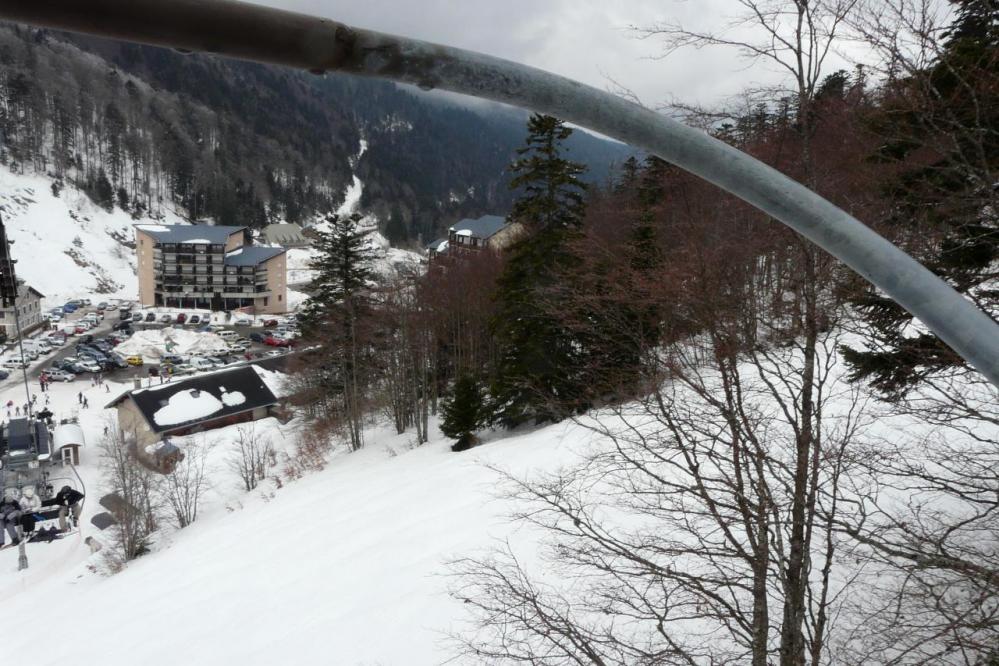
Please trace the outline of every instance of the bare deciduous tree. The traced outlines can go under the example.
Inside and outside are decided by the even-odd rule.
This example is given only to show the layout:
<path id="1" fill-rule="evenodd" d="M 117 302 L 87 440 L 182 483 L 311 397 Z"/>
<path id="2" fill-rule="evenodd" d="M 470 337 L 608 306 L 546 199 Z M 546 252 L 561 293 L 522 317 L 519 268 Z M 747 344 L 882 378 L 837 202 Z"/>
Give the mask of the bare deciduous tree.
<path id="1" fill-rule="evenodd" d="M 273 447 L 269 438 L 257 432 L 254 426 L 251 424 L 237 429 L 237 436 L 228 459 L 228 465 L 237 475 L 248 493 L 257 487 L 258 482 L 266 478 L 266 466 L 273 453 Z"/>
<path id="2" fill-rule="evenodd" d="M 100 442 L 101 466 L 105 489 L 115 496 L 112 513 L 116 522 L 112 528 L 114 553 L 123 563 L 147 553 L 152 533 L 157 529 L 158 504 L 160 477 L 138 463 L 135 457 L 136 433 L 122 430 L 112 420 L 109 424 L 108 435 Z"/>
<path id="3" fill-rule="evenodd" d="M 210 451 L 214 444 L 208 441 L 191 441 L 185 448 L 185 457 L 172 473 L 164 477 L 161 490 L 165 504 L 169 509 L 170 515 L 177 528 L 183 528 L 196 521 L 201 500 L 204 494 L 210 487 L 210 470 L 207 463 Z"/>

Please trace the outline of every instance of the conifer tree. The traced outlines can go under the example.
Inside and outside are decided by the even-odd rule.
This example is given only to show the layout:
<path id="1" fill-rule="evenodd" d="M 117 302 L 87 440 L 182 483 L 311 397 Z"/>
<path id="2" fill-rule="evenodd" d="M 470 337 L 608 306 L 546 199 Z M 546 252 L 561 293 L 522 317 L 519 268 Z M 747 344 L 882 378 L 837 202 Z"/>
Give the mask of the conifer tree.
<path id="1" fill-rule="evenodd" d="M 995 186 L 999 175 L 999 106 L 992 102 L 999 83 L 999 4 L 996 0 L 950 0 L 956 7 L 956 19 L 947 33 L 938 60 L 925 70 L 899 81 L 883 106 L 877 127 L 886 137 L 875 158 L 903 166 L 901 173 L 890 185 L 897 199 L 892 222 L 902 230 L 915 224 L 923 225 L 916 237 L 935 240 L 910 249 L 932 270 L 995 317 L 999 315 L 999 293 L 994 286 L 995 267 L 999 254 L 999 190 Z M 934 335 L 924 331 L 913 332 L 912 315 L 869 285 L 860 285 L 851 299 L 870 326 L 868 350 L 845 347 L 842 351 L 855 379 L 865 379 L 889 397 L 901 395 L 932 374 L 966 364 L 964 360 Z"/>
<path id="2" fill-rule="evenodd" d="M 306 372 L 311 374 L 311 383 L 332 406 L 331 416 L 343 425 L 352 450 L 358 450 L 363 444 L 363 403 L 371 348 L 364 331 L 372 319 L 372 309 L 367 290 L 372 274 L 372 253 L 365 240 L 366 233 L 358 229 L 359 215 L 346 217 L 331 215 L 327 219 L 328 230 L 318 229 L 314 247 L 318 250 L 318 256 L 309 266 L 317 272 L 309 287 L 311 295 L 304 312 L 303 332 L 322 347 L 313 363 L 306 367 Z"/>
<path id="3" fill-rule="evenodd" d="M 315 273 L 308 289 L 310 296 L 303 313 L 303 330 L 308 333 L 316 332 L 326 324 L 329 315 L 349 302 L 357 309 L 364 299 L 364 291 L 372 275 L 373 254 L 366 241 L 367 233 L 358 228 L 360 215 L 342 216 L 331 214 L 326 219 L 327 230 L 321 224 L 315 228 L 315 240 L 312 247 L 316 250 L 316 256 L 309 266 Z"/>
<path id="4" fill-rule="evenodd" d="M 462 451 L 470 448 L 474 440 L 474 432 L 481 426 L 483 409 L 483 398 L 477 381 L 473 376 L 466 374 L 458 378 L 454 386 L 451 396 L 443 402 L 441 410 L 442 415 L 440 429 L 446 436 L 458 440 L 451 448 L 455 451 Z"/>
<path id="5" fill-rule="evenodd" d="M 497 288 L 497 309 L 492 326 L 498 349 L 498 355 L 492 388 L 493 418 L 509 428 L 531 419 L 538 423 L 558 420 L 581 407 L 578 401 L 581 357 L 578 343 L 558 318 L 559 305 L 552 302 L 552 288 L 575 262 L 568 242 L 578 236 L 583 214 L 585 185 L 578 178 L 585 167 L 565 159 L 563 143 L 572 132 L 560 120 L 547 116 L 533 115 L 529 121 L 527 145 L 518 151 L 520 157 L 510 166 L 515 176 L 511 184 L 524 192 L 513 208 L 511 219 L 524 225 L 529 232 L 511 248 Z"/>

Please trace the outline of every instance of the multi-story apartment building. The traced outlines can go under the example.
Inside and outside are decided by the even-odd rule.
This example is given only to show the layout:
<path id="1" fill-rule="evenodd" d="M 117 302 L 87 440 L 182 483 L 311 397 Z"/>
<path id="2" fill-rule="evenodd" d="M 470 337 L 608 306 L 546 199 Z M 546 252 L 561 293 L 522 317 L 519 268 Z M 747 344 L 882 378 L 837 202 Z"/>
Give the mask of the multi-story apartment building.
<path id="1" fill-rule="evenodd" d="M 278 313 L 287 311 L 287 283 L 286 248 L 253 246 L 247 227 L 196 225 L 160 225 L 142 224 L 135 226 L 139 289 L 139 298 L 142 305 L 227 311 L 242 309 L 258 313 Z"/>
<path id="2" fill-rule="evenodd" d="M 46 323 L 42 316 L 41 300 L 45 297 L 35 289 L 18 280 L 18 284 L 16 306 L 22 335 L 26 335 Z M 0 333 L 8 339 L 13 339 L 17 337 L 17 328 L 15 318 L 14 308 L 0 308 Z"/>

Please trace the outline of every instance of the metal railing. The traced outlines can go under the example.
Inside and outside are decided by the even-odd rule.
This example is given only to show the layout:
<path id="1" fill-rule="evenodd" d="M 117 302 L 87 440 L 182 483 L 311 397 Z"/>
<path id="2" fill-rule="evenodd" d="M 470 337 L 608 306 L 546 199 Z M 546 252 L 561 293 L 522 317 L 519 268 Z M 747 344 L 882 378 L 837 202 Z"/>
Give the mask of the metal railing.
<path id="1" fill-rule="evenodd" d="M 707 134 L 607 92 L 535 68 L 470 51 L 351 27 L 328 19 L 227 0 L 0 0 L 0 18 L 52 28 L 197 52 L 209 53 L 299 68 L 319 74 L 334 71 L 413 84 L 425 89 L 437 88 L 518 106 L 558 117 L 645 150 L 723 188 L 795 230 L 847 264 L 918 318 L 991 381 L 999 387 L 999 325 L 915 260 L 838 207 L 770 167 Z"/>

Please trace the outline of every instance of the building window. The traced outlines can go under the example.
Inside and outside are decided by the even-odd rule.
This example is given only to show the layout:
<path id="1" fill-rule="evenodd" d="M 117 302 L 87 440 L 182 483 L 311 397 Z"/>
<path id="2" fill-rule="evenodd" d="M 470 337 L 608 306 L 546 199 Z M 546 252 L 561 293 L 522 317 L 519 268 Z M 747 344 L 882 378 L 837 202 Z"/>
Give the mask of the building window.
<path id="1" fill-rule="evenodd" d="M 278 298 L 279 304 L 282 300 L 282 294 L 281 296 L 279 293 Z"/>
<path id="2" fill-rule="evenodd" d="M 266 307 L 268 306 L 268 298 L 266 297 L 264 297 L 263 301 L 263 306 Z"/>

